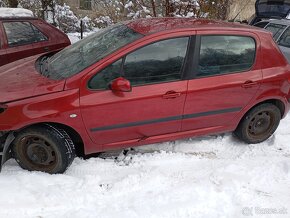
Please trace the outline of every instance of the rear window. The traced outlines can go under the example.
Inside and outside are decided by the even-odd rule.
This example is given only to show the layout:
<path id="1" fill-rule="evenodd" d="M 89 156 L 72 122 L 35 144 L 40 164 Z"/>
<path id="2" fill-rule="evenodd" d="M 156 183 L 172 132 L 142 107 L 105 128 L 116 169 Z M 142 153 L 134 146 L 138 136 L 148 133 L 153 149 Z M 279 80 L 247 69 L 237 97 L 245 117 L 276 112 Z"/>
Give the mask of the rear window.
<path id="1" fill-rule="evenodd" d="M 33 25 L 29 22 L 5 22 L 3 23 L 6 34 L 9 47 L 11 47 L 23 45 L 32 43 L 39 42 L 47 40 L 47 37 L 43 34 Z"/>
<path id="2" fill-rule="evenodd" d="M 285 29 L 287 27 L 286 25 L 276 24 L 271 23 L 265 27 L 265 29 L 271 32 L 272 32 L 273 36 L 273 37 L 275 40 L 276 41 Z"/>

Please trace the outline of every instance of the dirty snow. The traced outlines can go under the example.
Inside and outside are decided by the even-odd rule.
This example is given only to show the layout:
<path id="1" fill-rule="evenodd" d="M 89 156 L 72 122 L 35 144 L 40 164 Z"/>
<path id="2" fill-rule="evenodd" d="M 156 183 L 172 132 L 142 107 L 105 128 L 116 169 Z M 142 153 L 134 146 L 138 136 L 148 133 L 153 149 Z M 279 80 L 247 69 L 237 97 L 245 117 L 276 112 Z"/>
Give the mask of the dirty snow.
<path id="1" fill-rule="evenodd" d="M 290 217 L 290 115 L 281 122 L 276 134 L 265 142 L 257 145 L 247 145 L 239 141 L 230 134 L 201 137 L 139 147 L 136 151 L 130 151 L 127 155 L 109 156 L 105 159 L 101 158 L 92 158 L 85 160 L 77 158 L 64 175 L 50 175 L 38 172 L 29 172 L 21 169 L 13 159 L 6 163 L 0 176 L 0 217 L 41 217 L 45 218 L 66 217 L 70 218 L 87 217 L 109 218 L 132 217 L 170 217 L 174 218 L 185 217 L 230 217 Z"/>
<path id="2" fill-rule="evenodd" d="M 32 11 L 28 10 L 29 9 L 17 8 L 0 8 L 0 17 L 32 17 L 34 16 Z"/>

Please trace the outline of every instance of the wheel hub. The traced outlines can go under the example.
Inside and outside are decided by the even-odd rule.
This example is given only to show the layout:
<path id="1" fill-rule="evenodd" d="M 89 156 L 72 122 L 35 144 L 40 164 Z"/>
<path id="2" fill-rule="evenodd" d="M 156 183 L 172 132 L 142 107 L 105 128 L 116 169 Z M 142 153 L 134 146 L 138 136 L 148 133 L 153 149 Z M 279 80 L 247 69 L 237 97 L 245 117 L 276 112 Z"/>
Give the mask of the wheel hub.
<path id="1" fill-rule="evenodd" d="M 39 167 L 43 167 L 47 166 L 48 167 L 54 164 L 56 160 L 55 152 L 54 151 L 48 142 L 40 138 L 34 137 L 30 137 L 32 138 L 26 138 L 25 142 L 26 146 L 26 156 L 29 161 L 30 162 L 39 166 Z"/>
<path id="2" fill-rule="evenodd" d="M 256 135 L 266 134 L 269 129 L 270 129 L 272 125 L 271 116 L 268 112 L 262 112 L 253 117 L 250 123 L 249 128 L 249 133 L 251 133 L 253 135 L 258 136 Z"/>

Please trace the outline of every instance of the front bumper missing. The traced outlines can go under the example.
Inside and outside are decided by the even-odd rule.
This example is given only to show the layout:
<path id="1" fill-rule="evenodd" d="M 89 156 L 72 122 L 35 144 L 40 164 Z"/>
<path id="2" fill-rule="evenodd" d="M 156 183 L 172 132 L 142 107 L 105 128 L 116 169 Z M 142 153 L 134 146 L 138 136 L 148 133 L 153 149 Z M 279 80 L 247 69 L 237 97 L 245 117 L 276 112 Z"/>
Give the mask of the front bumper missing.
<path id="1" fill-rule="evenodd" d="M 10 146 L 13 141 L 15 138 L 13 132 L 11 132 L 1 137 L 5 137 L 5 139 L 0 141 L 0 172 L 1 172 L 3 164 L 8 160 L 11 158 Z"/>

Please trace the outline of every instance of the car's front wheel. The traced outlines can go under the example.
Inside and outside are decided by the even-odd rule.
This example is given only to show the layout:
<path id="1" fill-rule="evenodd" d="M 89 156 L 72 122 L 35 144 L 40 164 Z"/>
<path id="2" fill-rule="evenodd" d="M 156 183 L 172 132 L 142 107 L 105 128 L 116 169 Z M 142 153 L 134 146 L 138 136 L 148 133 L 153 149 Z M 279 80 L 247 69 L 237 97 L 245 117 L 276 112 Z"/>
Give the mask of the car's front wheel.
<path id="1" fill-rule="evenodd" d="M 268 103 L 264 103 L 257 106 L 250 110 L 243 118 L 234 133 L 238 138 L 246 142 L 246 143 L 253 144 L 262 142 L 269 138 L 273 134 L 277 128 L 280 122 L 281 118 L 281 113 L 278 107 L 272 104 Z"/>
<path id="2" fill-rule="evenodd" d="M 73 142 L 65 130 L 57 128 L 51 125 L 43 124 L 44 125 L 33 126 L 29 128 L 25 129 L 18 134 L 12 144 L 12 151 L 14 157 L 21 167 L 30 171 L 41 171 L 53 174 L 56 173 L 63 173 L 72 162 L 75 156 L 75 148 Z"/>

